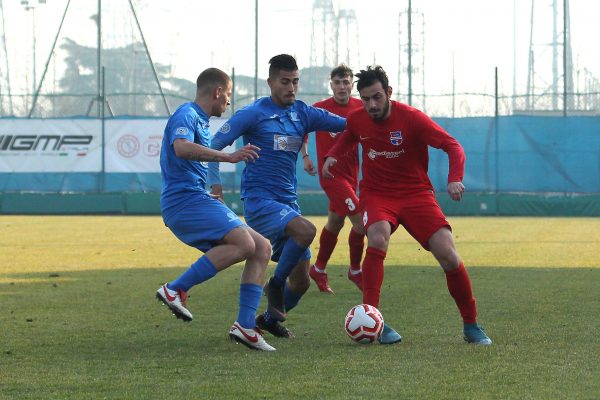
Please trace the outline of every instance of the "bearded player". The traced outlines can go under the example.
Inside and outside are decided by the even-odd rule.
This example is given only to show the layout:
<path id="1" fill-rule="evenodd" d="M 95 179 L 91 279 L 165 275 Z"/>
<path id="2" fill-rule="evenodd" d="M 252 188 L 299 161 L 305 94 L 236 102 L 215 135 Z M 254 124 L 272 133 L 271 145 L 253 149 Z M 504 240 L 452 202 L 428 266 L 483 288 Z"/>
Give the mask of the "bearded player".
<path id="1" fill-rule="evenodd" d="M 449 160 L 449 170 L 447 190 L 453 201 L 460 201 L 465 189 L 463 183 L 465 156 L 462 146 L 450 135 L 421 111 L 390 99 L 392 92 L 386 73 L 379 65 L 359 72 L 357 86 L 364 108 L 348 115 L 346 131 L 327 155 L 322 171 L 324 178 L 332 178 L 332 167 L 340 157 L 358 143 L 362 146 L 362 169 L 363 179 L 360 185 L 360 200 L 363 216 L 363 223 L 367 233 L 368 245 L 362 267 L 363 279 L 363 302 L 380 308 L 380 292 L 384 276 L 384 263 L 391 234 L 401 225 L 427 250 L 432 253 L 444 271 L 448 289 L 458 308 L 463 321 L 463 333 L 466 342 L 481 345 L 491 345 L 492 341 L 478 324 L 476 305 L 469 276 L 462 260 L 456 251 L 451 228 L 435 198 L 433 187 L 428 177 L 428 146 L 442 150 L 447 153 Z M 379 340 L 383 344 L 399 343 L 402 337 L 387 324 Z"/>

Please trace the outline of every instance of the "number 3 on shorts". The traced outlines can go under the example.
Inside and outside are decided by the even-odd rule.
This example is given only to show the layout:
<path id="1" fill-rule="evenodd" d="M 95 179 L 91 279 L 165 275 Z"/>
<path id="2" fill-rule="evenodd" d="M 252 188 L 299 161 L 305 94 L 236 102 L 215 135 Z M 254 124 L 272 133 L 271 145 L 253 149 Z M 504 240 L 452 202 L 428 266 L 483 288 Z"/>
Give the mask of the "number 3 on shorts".
<path id="1" fill-rule="evenodd" d="M 356 208 L 356 206 L 351 198 L 347 198 L 346 200 L 345 198 L 345 203 L 347 206 L 349 211 L 354 211 Z"/>

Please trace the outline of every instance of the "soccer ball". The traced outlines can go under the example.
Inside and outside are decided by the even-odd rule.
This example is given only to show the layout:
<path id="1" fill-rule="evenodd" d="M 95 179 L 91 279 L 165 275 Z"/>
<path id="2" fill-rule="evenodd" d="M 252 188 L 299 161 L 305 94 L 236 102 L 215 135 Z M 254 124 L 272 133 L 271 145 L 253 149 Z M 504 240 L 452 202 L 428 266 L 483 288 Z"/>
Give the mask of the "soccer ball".
<path id="1" fill-rule="evenodd" d="M 367 304 L 361 304 L 352 308 L 347 314 L 345 320 L 345 331 L 353 341 L 363 344 L 368 344 L 373 342 L 379 338 L 383 330 L 384 324 L 384 320 L 382 314 L 377 308 Z"/>

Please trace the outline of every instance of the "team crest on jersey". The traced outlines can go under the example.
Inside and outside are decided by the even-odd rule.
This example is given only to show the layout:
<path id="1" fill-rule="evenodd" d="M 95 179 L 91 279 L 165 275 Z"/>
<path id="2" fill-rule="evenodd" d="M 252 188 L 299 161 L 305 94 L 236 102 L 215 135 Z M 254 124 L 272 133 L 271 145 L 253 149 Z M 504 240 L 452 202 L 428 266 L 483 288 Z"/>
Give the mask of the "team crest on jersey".
<path id="1" fill-rule="evenodd" d="M 180 127 L 176 129 L 175 134 L 178 136 L 187 136 L 188 134 L 188 129 L 185 127 Z"/>
<path id="2" fill-rule="evenodd" d="M 289 136 L 279 135 L 274 135 L 274 140 L 273 149 L 275 150 L 295 152 L 295 151 L 299 151 L 302 143 L 302 138 L 300 137 Z"/>
<path id="3" fill-rule="evenodd" d="M 226 134 L 230 132 L 231 128 L 230 124 L 226 122 L 226 123 L 223 124 L 219 130 L 219 133 Z"/>
<path id="4" fill-rule="evenodd" d="M 402 142 L 403 140 L 401 131 L 393 131 L 395 132 L 390 132 L 390 141 L 392 145 L 398 146 L 403 143 Z"/>
<path id="5" fill-rule="evenodd" d="M 288 149 L 288 144 L 287 137 L 283 136 L 279 136 L 277 134 L 274 139 L 274 149 L 277 150 L 282 150 L 284 151 Z"/>
<path id="6" fill-rule="evenodd" d="M 292 110 L 289 114 L 291 121 L 297 122 L 300 121 L 298 117 L 297 112 L 293 111 Z"/>

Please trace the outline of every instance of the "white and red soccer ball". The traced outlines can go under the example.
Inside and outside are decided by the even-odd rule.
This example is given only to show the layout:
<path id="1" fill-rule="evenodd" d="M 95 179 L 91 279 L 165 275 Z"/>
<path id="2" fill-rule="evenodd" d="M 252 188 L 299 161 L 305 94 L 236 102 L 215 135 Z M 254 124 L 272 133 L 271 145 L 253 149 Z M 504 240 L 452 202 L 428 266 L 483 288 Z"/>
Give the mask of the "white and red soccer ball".
<path id="1" fill-rule="evenodd" d="M 377 340 L 383 331 L 384 321 L 382 314 L 376 307 L 366 304 L 361 304 L 352 308 L 347 314 L 345 320 L 345 330 L 352 340 L 364 344 L 368 344 Z"/>

